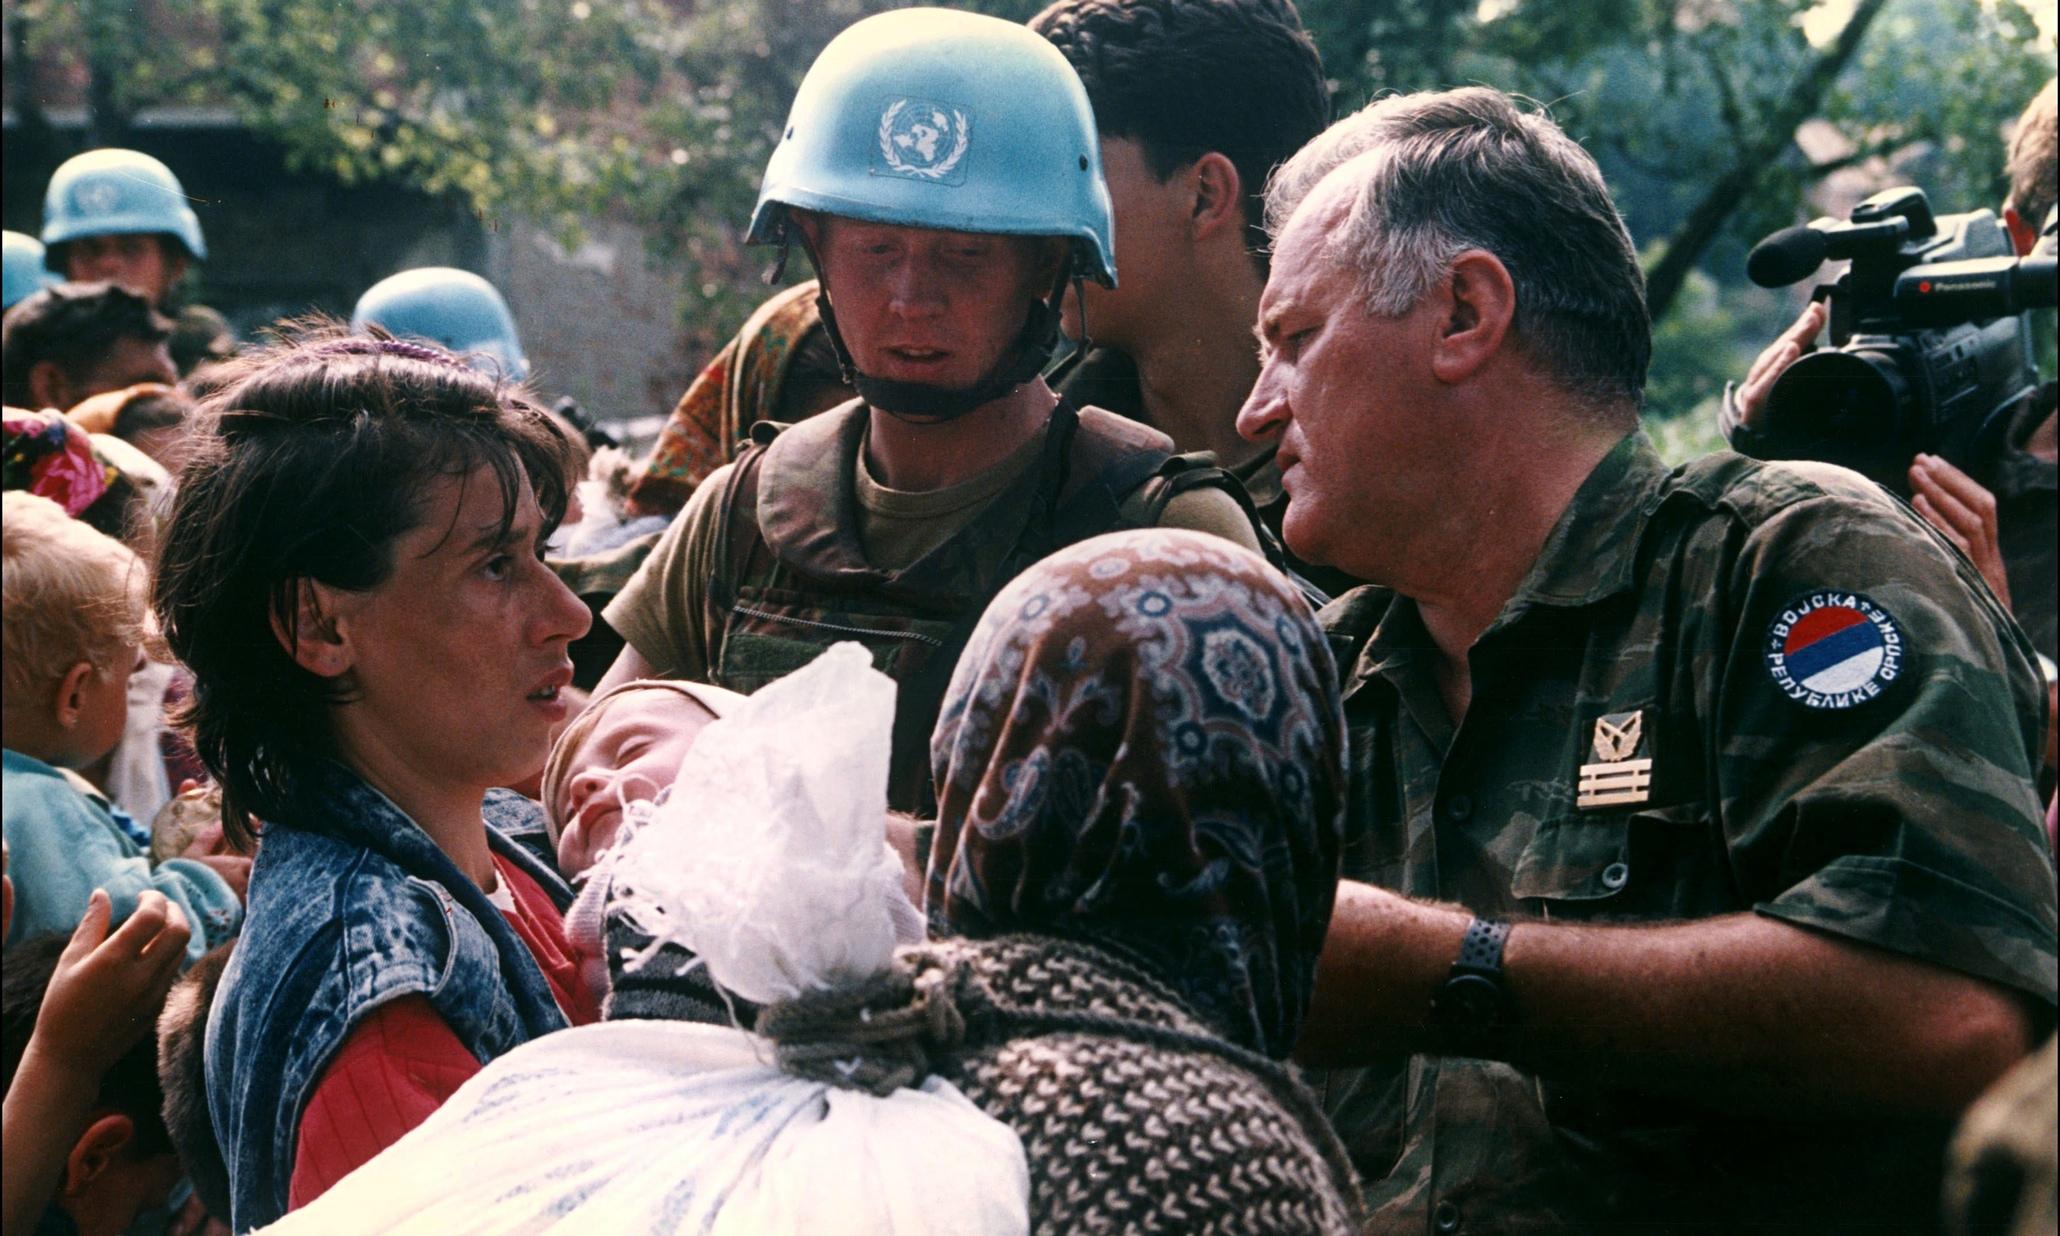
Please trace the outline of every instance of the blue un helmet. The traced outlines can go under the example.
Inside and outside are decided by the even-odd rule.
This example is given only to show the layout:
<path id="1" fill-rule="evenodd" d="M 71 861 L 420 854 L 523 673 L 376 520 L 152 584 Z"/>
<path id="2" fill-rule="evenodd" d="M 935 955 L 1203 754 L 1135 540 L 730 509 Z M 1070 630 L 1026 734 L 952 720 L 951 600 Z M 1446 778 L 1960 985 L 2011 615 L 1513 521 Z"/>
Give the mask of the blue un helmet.
<path id="1" fill-rule="evenodd" d="M 206 260 L 207 253 L 199 222 L 178 179 L 162 162 L 146 154 L 127 149 L 103 148 L 73 157 L 61 165 L 52 176 L 45 197 L 42 242 L 47 248 L 45 260 L 50 269 L 62 272 L 65 245 L 82 237 L 122 234 L 168 234 L 178 241 L 192 260 Z"/>
<path id="2" fill-rule="evenodd" d="M 1019 345 L 988 377 L 966 392 L 871 378 L 855 370 L 825 296 L 818 303 L 848 381 L 874 406 L 934 420 L 960 415 L 1033 378 L 1050 358 L 1058 339 L 1059 302 L 1067 282 L 1090 277 L 1112 288 L 1116 281 L 1112 211 L 1091 106 L 1077 74 L 1058 49 L 1026 27 L 981 15 L 929 7 L 884 13 L 857 22 L 830 41 L 801 83 L 780 143 L 770 158 L 746 243 L 808 242 L 786 223 L 789 207 L 904 227 L 1068 239 L 1073 256 L 1049 299 L 1033 309 Z"/>
<path id="3" fill-rule="evenodd" d="M 0 304 L 0 310 L 11 307 L 26 297 L 56 281 L 55 277 L 44 265 L 44 246 L 35 238 L 7 229 L 4 233 L 4 304 Z"/>
<path id="4" fill-rule="evenodd" d="M 491 283 L 474 273 L 450 267 L 423 267 L 400 272 L 380 281 L 360 295 L 349 325 L 353 333 L 363 333 L 368 324 L 376 324 L 397 337 L 426 339 L 456 353 L 486 359 L 499 368 L 500 375 L 518 381 L 528 376 L 529 364 L 518 337 L 515 321 L 503 297 Z"/>

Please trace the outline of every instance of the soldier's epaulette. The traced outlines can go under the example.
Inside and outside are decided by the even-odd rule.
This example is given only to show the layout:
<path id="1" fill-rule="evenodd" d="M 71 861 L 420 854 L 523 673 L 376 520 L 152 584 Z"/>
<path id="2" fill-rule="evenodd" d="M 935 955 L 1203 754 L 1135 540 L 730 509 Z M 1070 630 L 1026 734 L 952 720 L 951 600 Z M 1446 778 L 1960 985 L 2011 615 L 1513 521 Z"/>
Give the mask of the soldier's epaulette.
<path id="1" fill-rule="evenodd" d="M 767 446 L 784 431 L 791 427 L 790 423 L 766 419 L 762 419 L 752 423 L 747 429 L 745 439 L 737 445 L 740 451 L 749 445 Z"/>
<path id="2" fill-rule="evenodd" d="M 1756 527 L 1801 503 L 1825 499 L 1892 514 L 1898 504 L 1885 491 L 1857 473 L 1835 465 L 1813 461 L 1765 461 L 1720 451 L 1682 467 L 1673 491 L 1693 494 L 1709 507 L 1727 509 L 1747 525 Z"/>

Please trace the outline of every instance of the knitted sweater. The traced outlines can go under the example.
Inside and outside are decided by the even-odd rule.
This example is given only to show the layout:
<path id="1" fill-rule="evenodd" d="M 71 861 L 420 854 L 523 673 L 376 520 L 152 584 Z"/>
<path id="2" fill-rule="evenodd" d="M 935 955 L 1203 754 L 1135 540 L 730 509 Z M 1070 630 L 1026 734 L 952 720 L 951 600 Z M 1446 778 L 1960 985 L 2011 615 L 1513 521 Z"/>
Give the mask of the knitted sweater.
<path id="1" fill-rule="evenodd" d="M 1196 1017 L 1162 984 L 1100 949 L 1051 937 L 1019 935 L 980 940 L 945 940 L 905 949 L 900 956 L 916 974 L 939 969 L 965 1028 L 962 1042 L 929 1051 L 928 1071 L 955 1084 L 981 1109 L 1019 1133 L 1029 1163 L 1033 1236 L 1325 1236 L 1357 1232 L 1358 1188 L 1341 1145 L 1314 1100 L 1283 1064 L 1237 1047 Z M 760 1010 L 741 999 L 726 1000 L 687 951 L 669 944 L 656 951 L 657 965 L 626 972 L 621 960 L 649 949 L 652 940 L 611 915 L 606 933 L 614 985 L 604 1017 L 729 1023 L 734 1012 L 749 1026 Z"/>
<path id="2" fill-rule="evenodd" d="M 938 941 L 903 953 L 916 970 L 944 967 L 967 1030 L 962 1045 L 932 1055 L 932 1072 L 956 1084 L 976 1105 L 1020 1134 L 1030 1166 L 1032 1231 L 1035 1235 L 1293 1236 L 1356 1232 L 1359 1193 L 1343 1151 L 1316 1104 L 1285 1066 L 1233 1046 L 1186 1010 L 1168 990 L 1133 967 L 1091 947 L 1048 937 L 1013 936 L 984 940 Z"/>

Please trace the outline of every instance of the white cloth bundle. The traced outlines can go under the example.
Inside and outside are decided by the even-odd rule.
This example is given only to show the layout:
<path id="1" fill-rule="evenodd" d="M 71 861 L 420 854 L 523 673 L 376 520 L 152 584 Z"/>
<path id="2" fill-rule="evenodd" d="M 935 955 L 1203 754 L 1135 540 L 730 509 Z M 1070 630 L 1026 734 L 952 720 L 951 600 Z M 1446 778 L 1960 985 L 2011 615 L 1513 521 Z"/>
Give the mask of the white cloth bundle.
<path id="1" fill-rule="evenodd" d="M 795 1233 L 961 1236 L 1028 1232 L 1028 1168 L 1019 1137 L 937 1077 L 882 1097 L 791 1076 L 774 1067 L 771 1043 L 739 1029 L 633 1020 L 574 1028 L 525 1044 L 487 1065 L 421 1126 L 267 1232 L 700 1233 L 760 1236 Z M 895 690 L 857 644 L 837 645 L 804 670 L 765 688 L 699 736 L 664 807 L 620 849 L 611 866 L 618 906 L 644 930 L 697 952 L 718 984 L 761 1004 L 869 981 L 883 974 L 916 918 L 884 834 L 886 770 Z"/>

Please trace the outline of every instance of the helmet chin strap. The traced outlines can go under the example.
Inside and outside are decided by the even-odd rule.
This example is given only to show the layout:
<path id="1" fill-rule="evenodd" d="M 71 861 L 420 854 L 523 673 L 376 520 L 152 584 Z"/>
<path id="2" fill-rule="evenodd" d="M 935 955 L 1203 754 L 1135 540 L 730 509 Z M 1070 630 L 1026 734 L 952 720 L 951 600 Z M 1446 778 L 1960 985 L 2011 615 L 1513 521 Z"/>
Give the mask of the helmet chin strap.
<path id="1" fill-rule="evenodd" d="M 1078 290 L 1078 279 L 1070 275 L 1070 261 L 1063 264 L 1049 296 L 1034 302 L 1016 339 L 985 375 L 969 387 L 955 388 L 875 377 L 859 371 L 842 335 L 829 297 L 822 263 L 807 232 L 789 222 L 783 239 L 797 239 L 815 271 L 820 290 L 817 299 L 818 312 L 838 361 L 844 382 L 856 390 L 867 405 L 914 424 L 939 424 L 953 421 L 1018 389 L 1043 371 L 1057 348 L 1065 289 L 1070 280 Z M 1084 352 L 1087 342 L 1084 335 L 1078 352 Z"/>

